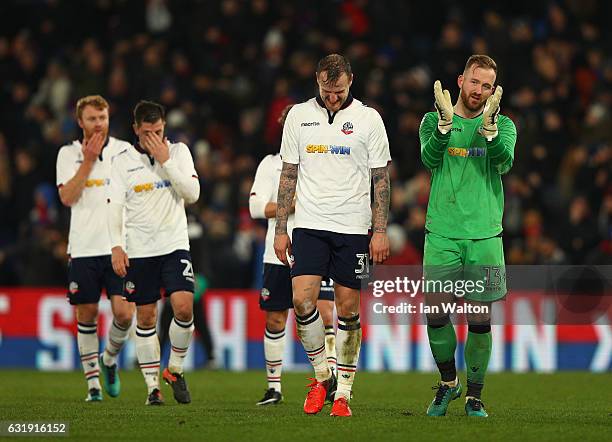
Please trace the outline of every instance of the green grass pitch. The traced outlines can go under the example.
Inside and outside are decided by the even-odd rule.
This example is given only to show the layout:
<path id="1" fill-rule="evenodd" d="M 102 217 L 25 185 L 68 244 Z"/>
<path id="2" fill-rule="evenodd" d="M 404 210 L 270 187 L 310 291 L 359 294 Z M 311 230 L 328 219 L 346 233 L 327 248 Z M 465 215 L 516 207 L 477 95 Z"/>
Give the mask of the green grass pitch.
<path id="1" fill-rule="evenodd" d="M 174 400 L 168 386 L 161 386 L 166 403 L 163 407 L 148 407 L 144 405 L 146 390 L 141 374 L 136 371 L 121 372 L 122 390 L 120 397 L 115 399 L 105 396 L 102 403 L 85 403 L 86 385 L 81 373 L 20 371 L 3 371 L 0 386 L 0 421 L 64 421 L 70 424 L 70 439 L 91 440 L 163 440 L 177 442 L 188 440 L 268 441 L 337 440 L 343 441 L 430 440 L 442 441 L 569 440 L 612 440 L 612 375 L 583 373 L 535 374 L 488 374 L 483 400 L 490 415 L 488 419 L 467 418 L 463 412 L 464 398 L 452 402 L 447 417 L 430 418 L 423 415 L 434 393 L 430 388 L 436 381 L 435 374 L 358 373 L 352 402 L 353 418 L 331 418 L 329 404 L 316 416 L 303 415 L 302 406 L 305 397 L 306 373 L 283 373 L 284 404 L 257 408 L 254 403 L 263 395 L 265 387 L 264 371 L 239 373 L 199 371 L 186 374 L 193 401 L 191 405 L 179 405 Z"/>

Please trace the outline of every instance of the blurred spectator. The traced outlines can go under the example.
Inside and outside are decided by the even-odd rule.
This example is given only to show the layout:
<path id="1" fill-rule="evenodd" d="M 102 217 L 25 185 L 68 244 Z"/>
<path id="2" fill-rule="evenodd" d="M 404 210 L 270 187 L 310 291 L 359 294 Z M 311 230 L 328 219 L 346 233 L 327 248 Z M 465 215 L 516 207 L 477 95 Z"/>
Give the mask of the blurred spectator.
<path id="1" fill-rule="evenodd" d="M 578 196 L 572 200 L 569 209 L 569 223 L 563 230 L 561 238 L 565 249 L 568 253 L 573 264 L 583 263 L 587 253 L 595 247 L 599 241 L 599 233 L 597 227 L 596 219 L 592 213 L 586 198 L 582 196 Z"/>
<path id="2" fill-rule="evenodd" d="M 422 262 L 422 256 L 408 240 L 405 230 L 402 226 L 395 224 L 390 224 L 388 227 L 387 232 L 389 239 L 391 256 L 385 261 L 385 265 L 420 265 Z"/>
<path id="3" fill-rule="evenodd" d="M 543 237 L 540 241 L 538 245 L 538 253 L 537 258 L 535 263 L 542 265 L 558 265 L 569 264 L 565 254 L 555 241 L 549 237 Z"/>
<path id="4" fill-rule="evenodd" d="M 13 190 L 13 195 L 12 212 L 8 212 L 14 216 L 16 230 L 18 231 L 20 236 L 25 235 L 29 229 L 31 217 L 30 216 L 34 206 L 34 191 L 39 182 L 39 177 L 36 170 L 36 160 L 31 151 L 24 149 L 17 149 L 15 152 L 15 172 L 12 186 Z"/>
<path id="5" fill-rule="evenodd" d="M 39 84 L 37 92 L 32 98 L 31 105 L 38 106 L 47 106 L 51 111 L 55 120 L 62 121 L 67 112 L 69 113 L 68 105 L 70 97 L 71 83 L 62 65 L 57 61 L 51 61 L 48 66 L 46 75 Z"/>
<path id="6" fill-rule="evenodd" d="M 12 192 L 12 180 L 10 158 L 10 153 L 4 136 L 0 131 L 0 213 L 6 214 L 0 218 L 0 248 L 11 242 L 13 235 L 13 228 L 11 220 L 10 213 L 13 208 L 11 200 Z"/>

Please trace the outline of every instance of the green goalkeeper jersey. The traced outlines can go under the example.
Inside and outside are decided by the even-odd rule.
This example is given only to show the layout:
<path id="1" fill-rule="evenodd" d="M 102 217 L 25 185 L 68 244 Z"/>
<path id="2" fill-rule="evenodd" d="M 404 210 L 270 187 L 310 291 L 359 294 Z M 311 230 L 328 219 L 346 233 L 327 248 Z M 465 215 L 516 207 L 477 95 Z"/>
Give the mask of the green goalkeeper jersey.
<path id="1" fill-rule="evenodd" d="M 481 239 L 493 237 L 501 233 L 504 199 L 501 176 L 509 171 L 512 166 L 517 133 L 514 123 L 506 116 L 500 115 L 498 121 L 498 136 L 489 142 L 477 132 L 482 123 L 482 115 L 471 119 L 454 115 L 452 128 L 449 133 L 443 134 L 437 129 L 438 117 L 436 112 L 429 112 L 423 118 L 419 131 L 421 146 L 421 158 L 424 164 L 431 172 L 431 186 L 426 221 L 426 229 L 448 238 L 463 239 Z"/>

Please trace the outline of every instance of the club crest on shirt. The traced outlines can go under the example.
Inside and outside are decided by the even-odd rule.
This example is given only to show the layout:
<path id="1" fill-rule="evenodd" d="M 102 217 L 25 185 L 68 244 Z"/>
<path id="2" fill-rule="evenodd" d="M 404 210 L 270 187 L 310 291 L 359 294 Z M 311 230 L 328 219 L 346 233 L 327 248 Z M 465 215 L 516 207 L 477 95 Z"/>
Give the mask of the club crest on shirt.
<path id="1" fill-rule="evenodd" d="M 341 130 L 344 134 L 348 135 L 353 133 L 353 126 L 351 122 L 345 122 L 343 125 L 342 130 Z"/>
<path id="2" fill-rule="evenodd" d="M 270 292 L 266 287 L 262 288 L 260 295 L 263 302 L 267 301 L 270 297 Z"/>

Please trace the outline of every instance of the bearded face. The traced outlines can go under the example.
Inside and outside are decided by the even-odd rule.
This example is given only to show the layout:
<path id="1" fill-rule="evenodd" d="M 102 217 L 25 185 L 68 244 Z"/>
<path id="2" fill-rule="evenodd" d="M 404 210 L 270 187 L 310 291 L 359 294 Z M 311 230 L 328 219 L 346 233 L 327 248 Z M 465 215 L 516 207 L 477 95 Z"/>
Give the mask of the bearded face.
<path id="1" fill-rule="evenodd" d="M 100 131 L 105 139 L 108 136 L 109 126 L 109 115 L 108 108 L 97 108 L 88 104 L 83 110 L 81 116 L 78 120 L 78 124 L 83 130 L 85 139 L 90 139 L 93 134 Z"/>
<path id="2" fill-rule="evenodd" d="M 462 104 L 470 111 L 476 113 L 482 110 L 487 100 L 494 91 L 494 83 L 497 75 L 493 69 L 484 68 L 474 65 L 467 70 L 464 74 L 459 77 L 460 97 Z"/>

